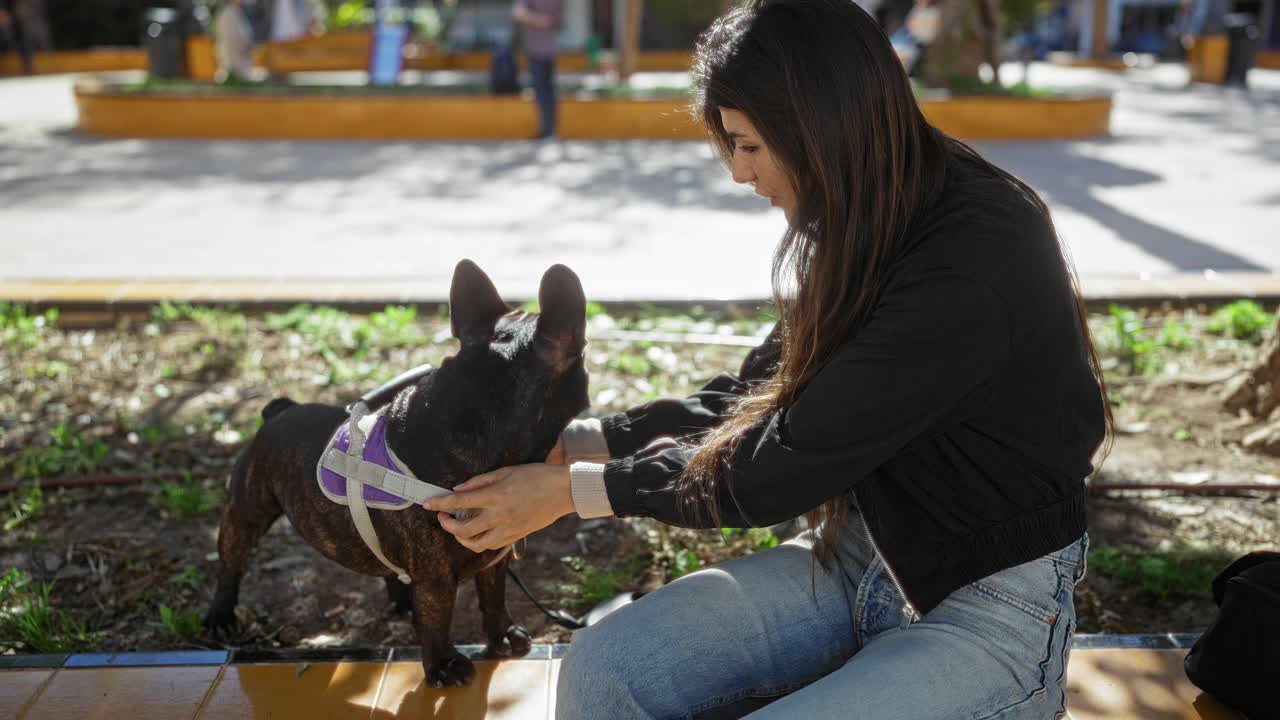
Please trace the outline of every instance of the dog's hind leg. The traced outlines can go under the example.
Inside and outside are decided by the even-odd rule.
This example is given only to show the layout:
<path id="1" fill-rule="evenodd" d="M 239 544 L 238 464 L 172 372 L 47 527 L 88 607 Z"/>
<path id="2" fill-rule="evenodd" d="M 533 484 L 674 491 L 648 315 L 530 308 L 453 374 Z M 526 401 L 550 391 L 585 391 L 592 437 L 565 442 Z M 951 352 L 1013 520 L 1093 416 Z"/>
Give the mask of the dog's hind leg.
<path id="1" fill-rule="evenodd" d="M 531 638 L 526 630 L 513 622 L 505 604 L 505 593 L 509 556 L 503 558 L 492 566 L 477 573 L 475 579 L 477 594 L 487 641 L 485 657 L 522 657 L 528 654 L 531 648 Z"/>
<path id="2" fill-rule="evenodd" d="M 385 580 L 388 597 L 396 612 L 401 613 L 413 611 L 413 593 L 411 587 L 401 582 L 395 576 L 385 576 Z"/>
<path id="3" fill-rule="evenodd" d="M 233 469 L 218 535 L 218 550 L 221 566 L 213 601 L 204 621 L 205 628 L 215 635 L 234 627 L 236 621 L 234 612 L 238 597 L 241 579 L 245 571 L 254 546 L 282 513 L 281 507 L 268 490 L 265 479 L 249 477 L 245 452 L 237 461 Z"/>

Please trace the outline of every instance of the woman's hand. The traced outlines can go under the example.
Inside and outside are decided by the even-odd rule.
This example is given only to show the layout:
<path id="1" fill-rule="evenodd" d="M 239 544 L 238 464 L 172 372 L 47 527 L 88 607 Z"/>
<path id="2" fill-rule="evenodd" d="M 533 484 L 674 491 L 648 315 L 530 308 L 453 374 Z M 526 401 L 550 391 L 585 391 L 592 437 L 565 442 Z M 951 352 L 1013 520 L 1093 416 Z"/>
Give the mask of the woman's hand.
<path id="1" fill-rule="evenodd" d="M 568 465 L 535 463 L 502 468 L 470 479 L 454 488 L 454 494 L 429 499 L 423 504 L 426 509 L 438 511 L 438 519 L 443 528 L 453 534 L 462 545 L 476 552 L 503 548 L 528 535 L 549 525 L 561 517 L 574 511 Z M 445 511 L 474 510 L 473 514 L 465 520 L 456 520 Z"/>

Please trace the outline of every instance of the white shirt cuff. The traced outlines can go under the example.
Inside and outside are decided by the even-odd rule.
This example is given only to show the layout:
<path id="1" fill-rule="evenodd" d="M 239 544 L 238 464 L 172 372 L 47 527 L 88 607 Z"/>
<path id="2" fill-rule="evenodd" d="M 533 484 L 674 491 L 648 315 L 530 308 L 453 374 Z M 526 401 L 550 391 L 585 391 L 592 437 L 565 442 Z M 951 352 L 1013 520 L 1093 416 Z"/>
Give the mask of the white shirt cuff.
<path id="1" fill-rule="evenodd" d="M 577 514 L 584 519 L 610 516 L 614 515 L 607 493 L 604 477 L 605 464 L 582 462 L 575 462 L 570 466 L 571 494 Z"/>
<path id="2" fill-rule="evenodd" d="M 560 437 L 565 454 L 567 463 L 584 462 L 605 463 L 611 458 L 600 420 L 595 418 L 572 421 L 562 432 Z"/>

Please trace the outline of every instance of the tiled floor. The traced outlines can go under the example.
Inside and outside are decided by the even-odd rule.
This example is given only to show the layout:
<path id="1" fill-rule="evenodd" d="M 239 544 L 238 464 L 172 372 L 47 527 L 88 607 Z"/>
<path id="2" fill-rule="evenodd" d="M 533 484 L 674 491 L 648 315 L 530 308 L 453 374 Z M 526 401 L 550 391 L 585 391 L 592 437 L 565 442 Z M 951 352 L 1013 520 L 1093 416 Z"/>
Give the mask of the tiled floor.
<path id="1" fill-rule="evenodd" d="M 560 661 L 543 652 L 540 659 L 509 661 L 476 661 L 477 675 L 467 688 L 436 690 L 422 684 L 422 666 L 415 660 L 287 662 L 212 665 L 134 666 L 131 658 L 116 657 L 114 666 L 0 670 L 0 718 L 69 720 L 106 719 L 149 720 L 153 718 L 325 720 L 387 720 L 400 717 L 426 717 L 453 720 L 480 718 L 510 720 L 552 717 Z M 1078 647 L 1073 651 L 1068 689 L 1070 717 L 1076 720 L 1131 718 L 1146 720 L 1239 720 L 1239 716 L 1202 693 L 1187 681 L 1181 667 L 1187 649 L 1160 649 L 1131 647 L 1092 649 Z"/>

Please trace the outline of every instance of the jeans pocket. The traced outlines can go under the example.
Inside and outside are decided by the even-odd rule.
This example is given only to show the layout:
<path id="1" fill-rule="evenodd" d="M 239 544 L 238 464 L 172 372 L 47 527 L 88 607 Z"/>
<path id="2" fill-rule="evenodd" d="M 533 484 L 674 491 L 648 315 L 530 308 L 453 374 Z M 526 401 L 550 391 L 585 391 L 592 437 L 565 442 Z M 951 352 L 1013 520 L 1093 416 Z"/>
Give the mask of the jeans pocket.
<path id="1" fill-rule="evenodd" d="M 976 592 L 988 598 L 1000 601 L 1046 624 L 1052 625 L 1060 612 L 1058 597 L 1062 588 L 1063 572 L 1059 563 L 1048 557 L 1039 559 L 995 573 L 970 584 Z"/>

